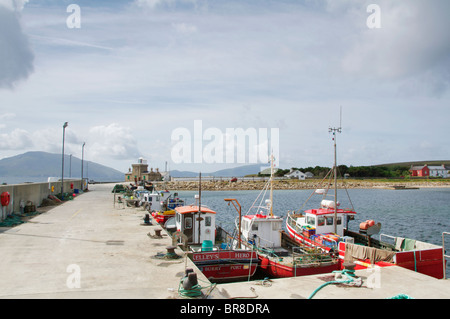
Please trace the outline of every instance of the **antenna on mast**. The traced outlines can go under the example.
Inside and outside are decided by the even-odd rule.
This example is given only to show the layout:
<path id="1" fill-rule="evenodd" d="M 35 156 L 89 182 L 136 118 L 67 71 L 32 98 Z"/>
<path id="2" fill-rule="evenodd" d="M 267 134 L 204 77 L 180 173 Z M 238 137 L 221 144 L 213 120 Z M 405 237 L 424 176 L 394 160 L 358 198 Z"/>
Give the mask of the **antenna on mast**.
<path id="1" fill-rule="evenodd" d="M 334 232 L 337 233 L 337 181 L 337 162 L 336 141 L 336 132 L 341 134 L 342 130 L 342 106 L 340 106 L 340 126 L 337 128 L 329 128 L 329 133 L 333 133 L 334 149 L 334 164 L 333 168 L 334 172 L 334 190 L 335 188 L 334 195 L 334 199 L 335 203 L 334 208 L 335 212 L 334 221 Z"/>

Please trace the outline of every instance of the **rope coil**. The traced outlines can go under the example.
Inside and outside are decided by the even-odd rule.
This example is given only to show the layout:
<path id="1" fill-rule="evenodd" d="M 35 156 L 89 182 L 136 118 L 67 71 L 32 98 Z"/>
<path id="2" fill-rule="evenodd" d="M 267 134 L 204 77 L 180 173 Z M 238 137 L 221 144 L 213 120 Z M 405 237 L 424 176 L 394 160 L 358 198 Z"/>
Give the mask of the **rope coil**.
<path id="1" fill-rule="evenodd" d="M 362 284 L 362 280 L 355 275 L 355 270 L 351 269 L 344 269 L 341 271 L 333 271 L 334 274 L 335 272 L 335 279 L 337 280 L 327 282 L 321 285 L 313 291 L 313 292 L 308 298 L 308 299 L 312 299 L 317 292 L 321 290 L 323 288 L 331 284 L 344 284 L 356 286 L 361 286 Z M 339 278 L 347 278 L 343 280 Z"/>

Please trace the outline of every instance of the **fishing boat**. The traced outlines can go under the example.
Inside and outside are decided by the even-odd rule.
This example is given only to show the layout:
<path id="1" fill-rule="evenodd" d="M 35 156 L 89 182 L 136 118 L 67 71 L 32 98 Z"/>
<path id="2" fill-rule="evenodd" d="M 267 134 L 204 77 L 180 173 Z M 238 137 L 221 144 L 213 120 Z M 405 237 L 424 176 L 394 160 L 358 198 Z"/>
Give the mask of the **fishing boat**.
<path id="1" fill-rule="evenodd" d="M 153 186 L 151 190 L 139 186 L 134 192 L 134 196 L 137 202 L 137 206 L 141 206 L 148 210 L 151 214 L 155 221 L 162 225 L 164 225 L 170 218 L 175 216 L 174 208 L 184 205 L 184 201 L 178 197 L 178 193 L 172 193 L 167 190 L 157 191 Z"/>
<path id="2" fill-rule="evenodd" d="M 174 207 L 175 215 L 176 231 L 171 235 L 188 254 L 188 256 L 194 263 L 211 282 L 224 282 L 237 281 L 245 279 L 250 279 L 255 273 L 257 269 L 259 260 L 257 252 L 250 250 L 232 246 L 233 237 L 220 227 L 216 225 L 216 218 L 217 212 L 201 204 L 201 190 L 199 195 L 196 195 L 196 204 Z"/>
<path id="3" fill-rule="evenodd" d="M 285 225 L 290 238 L 296 242 L 311 248 L 320 248 L 337 253 L 339 257 L 340 269 L 343 269 L 343 263 L 353 263 L 356 269 L 363 269 L 396 265 L 409 269 L 440 279 L 445 277 L 445 260 L 443 247 L 410 239 L 387 235 L 381 233 L 381 223 L 377 223 L 373 220 L 367 220 L 360 223 L 358 231 L 350 231 L 348 225 L 351 220 L 355 220 L 356 213 L 345 188 L 351 208 L 342 208 L 338 200 L 336 146 L 336 134 L 341 128 L 329 130 L 333 133 L 334 149 L 334 165 L 321 182 L 321 184 L 326 184 L 326 188 L 319 188 L 314 191 L 299 210 L 288 212 Z M 319 207 L 303 210 L 313 195 L 323 196 Z M 379 235 L 379 239 L 373 238 L 374 235 Z"/>
<path id="4" fill-rule="evenodd" d="M 237 249 L 230 246 L 226 242 L 228 234 L 224 236 L 223 230 L 215 226 L 216 212 L 204 206 L 199 206 L 194 205 L 175 208 L 176 216 L 176 224 L 177 230 L 172 236 L 179 237 L 189 257 L 208 279 L 212 282 L 236 281 L 251 278 L 255 273 L 258 266 L 258 259 L 257 252 L 244 249 Z"/>
<path id="5" fill-rule="evenodd" d="M 268 276 L 272 278 L 279 278 L 292 277 L 324 273 L 328 273 L 339 269 L 339 262 L 337 256 L 326 247 L 317 246 L 313 247 L 291 240 L 282 229 L 283 223 L 283 218 L 273 214 L 273 174 L 274 170 L 273 159 L 271 155 L 271 176 L 263 189 L 245 216 L 241 216 L 241 213 L 236 221 L 236 227 L 239 231 L 239 238 L 244 244 L 249 244 L 257 250 L 261 270 Z M 266 198 L 267 191 L 269 191 L 269 199 Z M 232 199 L 226 199 L 228 202 Z"/>

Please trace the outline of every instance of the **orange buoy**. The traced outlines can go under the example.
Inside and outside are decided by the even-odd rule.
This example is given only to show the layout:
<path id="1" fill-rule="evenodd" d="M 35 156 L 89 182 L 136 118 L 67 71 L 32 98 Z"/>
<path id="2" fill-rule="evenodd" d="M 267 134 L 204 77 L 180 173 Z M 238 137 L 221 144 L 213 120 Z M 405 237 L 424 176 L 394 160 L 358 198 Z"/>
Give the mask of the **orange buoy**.
<path id="1" fill-rule="evenodd" d="M 368 222 L 363 222 L 361 223 L 360 224 L 360 229 L 363 230 L 367 230 L 369 226 Z"/>
<path id="2" fill-rule="evenodd" d="M 375 221 L 373 220 L 369 220 L 368 223 L 369 228 L 370 227 L 375 225 Z"/>

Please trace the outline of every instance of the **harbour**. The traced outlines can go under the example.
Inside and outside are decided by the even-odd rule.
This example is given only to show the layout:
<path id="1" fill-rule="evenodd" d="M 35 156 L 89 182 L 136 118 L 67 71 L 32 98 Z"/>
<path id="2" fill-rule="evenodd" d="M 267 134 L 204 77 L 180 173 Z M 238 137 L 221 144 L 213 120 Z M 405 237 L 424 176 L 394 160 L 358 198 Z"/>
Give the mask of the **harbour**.
<path id="1" fill-rule="evenodd" d="M 89 187 L 89 191 L 34 218 L 30 222 L 11 228 L 3 229 L 0 235 L 1 267 L 9 270 L 0 273 L 2 288 L 0 297 L 4 299 L 33 299 L 38 298 L 67 299 L 187 299 L 180 294 L 180 284 L 187 268 L 194 269 L 202 292 L 198 298 L 225 300 L 237 298 L 250 299 L 308 299 L 314 291 L 324 284 L 334 274 L 327 274 L 266 280 L 262 279 L 220 284 L 212 284 L 185 254 L 177 247 L 174 251 L 180 258 L 166 259 L 167 248 L 173 245 L 172 239 L 160 225 L 153 221 L 152 225 L 144 225 L 145 211 L 140 208 L 117 205 L 114 201 L 113 184 L 96 184 Z M 382 299 L 403 296 L 418 299 L 437 299 L 450 297 L 450 286 L 448 280 L 434 278 L 397 266 L 372 269 L 356 270 L 356 275 L 362 279 L 360 288 L 330 284 L 316 292 L 313 299 Z M 208 194 L 203 194 L 204 202 L 215 203 L 208 199 Z M 161 236 L 156 236 L 156 229 L 161 229 Z"/>

